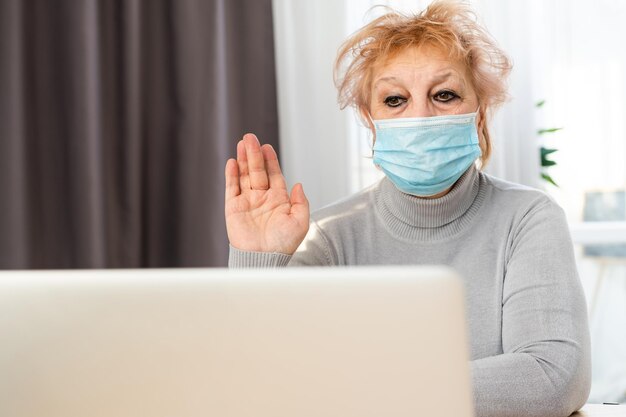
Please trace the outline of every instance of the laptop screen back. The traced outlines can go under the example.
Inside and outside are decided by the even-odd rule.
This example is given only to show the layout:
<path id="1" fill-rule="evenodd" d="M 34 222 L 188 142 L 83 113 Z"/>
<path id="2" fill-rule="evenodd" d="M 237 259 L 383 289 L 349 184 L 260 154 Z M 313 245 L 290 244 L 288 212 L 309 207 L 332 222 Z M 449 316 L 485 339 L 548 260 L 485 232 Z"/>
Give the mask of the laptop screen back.
<path id="1" fill-rule="evenodd" d="M 351 416 L 447 416 L 463 417 L 472 415 L 471 395 L 462 286 L 450 269 L 431 267 L 363 267 L 266 270 L 239 270 L 211 269 L 0 272 L 0 415 L 17 417 L 150 416 L 290 417 Z"/>

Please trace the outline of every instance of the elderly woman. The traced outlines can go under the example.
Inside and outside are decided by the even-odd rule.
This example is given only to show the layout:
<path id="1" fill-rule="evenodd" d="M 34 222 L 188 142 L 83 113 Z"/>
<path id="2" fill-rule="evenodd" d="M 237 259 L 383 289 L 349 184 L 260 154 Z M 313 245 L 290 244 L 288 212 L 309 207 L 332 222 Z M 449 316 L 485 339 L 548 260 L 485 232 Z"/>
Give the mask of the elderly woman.
<path id="1" fill-rule="evenodd" d="M 274 150 L 249 133 L 237 145 L 237 157 L 226 164 L 226 220 L 231 249 L 229 266 L 279 267 L 290 265 L 443 264 L 456 268 L 465 280 L 471 348 L 471 367 L 477 416 L 567 416 L 585 403 L 590 387 L 590 351 L 585 301 L 577 274 L 570 236 L 564 214 L 551 198 L 537 190 L 499 180 L 481 172 L 492 150 L 487 122 L 491 111 L 506 98 L 505 79 L 511 67 L 507 58 L 475 20 L 465 4 L 438 0 L 419 15 L 407 16 L 391 12 L 366 25 L 345 42 L 338 55 L 336 77 L 341 106 L 353 105 L 369 126 L 374 137 L 373 162 L 387 175 L 377 184 L 311 215 L 302 186 L 297 183 L 289 194 Z"/>

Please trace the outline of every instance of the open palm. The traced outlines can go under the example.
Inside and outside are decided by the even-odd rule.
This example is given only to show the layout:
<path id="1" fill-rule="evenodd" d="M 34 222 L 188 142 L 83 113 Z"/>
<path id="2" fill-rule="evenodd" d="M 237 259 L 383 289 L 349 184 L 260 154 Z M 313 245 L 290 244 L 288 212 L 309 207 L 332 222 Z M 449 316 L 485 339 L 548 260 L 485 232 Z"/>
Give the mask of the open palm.
<path id="1" fill-rule="evenodd" d="M 226 187 L 225 196 L 225 213 L 228 236 L 231 245 L 239 250 L 266 252 L 278 252 L 288 254 L 293 254 L 306 235 L 309 225 L 309 206 L 301 184 L 296 184 L 289 195 L 279 164 L 276 153 L 270 144 L 261 146 L 255 135 L 247 133 L 237 146 L 237 160 L 229 158 L 225 170 Z"/>

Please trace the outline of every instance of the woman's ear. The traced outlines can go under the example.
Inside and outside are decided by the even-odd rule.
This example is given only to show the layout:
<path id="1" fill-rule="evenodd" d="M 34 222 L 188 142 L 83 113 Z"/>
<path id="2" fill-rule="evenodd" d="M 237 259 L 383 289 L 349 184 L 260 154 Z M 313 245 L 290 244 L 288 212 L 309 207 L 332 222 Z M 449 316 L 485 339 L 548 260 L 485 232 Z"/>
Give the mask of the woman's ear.
<path id="1" fill-rule="evenodd" d="M 476 120 L 477 126 L 477 131 L 479 140 L 479 144 L 482 154 L 480 158 L 480 169 L 484 168 L 489 158 L 491 151 L 491 144 L 487 128 L 488 120 L 487 121 L 488 115 L 487 110 L 482 104 L 479 108 Z"/>
<path id="2" fill-rule="evenodd" d="M 477 119 L 477 131 L 479 136 L 479 140 L 482 142 L 487 140 L 484 136 L 485 128 L 487 121 L 486 113 L 486 109 L 481 105 L 478 110 Z"/>
<path id="3" fill-rule="evenodd" d="M 486 119 L 485 114 L 485 110 L 483 106 L 480 106 L 478 111 L 477 120 L 477 131 L 482 132 L 484 128 Z"/>

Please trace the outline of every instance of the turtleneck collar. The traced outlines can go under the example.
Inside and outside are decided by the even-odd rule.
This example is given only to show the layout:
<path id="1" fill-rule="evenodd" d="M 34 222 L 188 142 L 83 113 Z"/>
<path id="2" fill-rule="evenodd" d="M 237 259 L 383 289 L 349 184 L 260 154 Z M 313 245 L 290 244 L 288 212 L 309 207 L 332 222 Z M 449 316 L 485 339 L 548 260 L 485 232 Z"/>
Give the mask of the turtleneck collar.
<path id="1" fill-rule="evenodd" d="M 403 193 L 386 177 L 380 182 L 376 195 L 376 206 L 384 221 L 390 230 L 401 237 L 412 240 L 418 240 L 449 237 L 459 232 L 462 228 L 474 215 L 484 196 L 480 192 L 480 176 L 477 168 L 473 164 L 459 179 L 448 193 L 440 198 L 426 199 Z"/>

